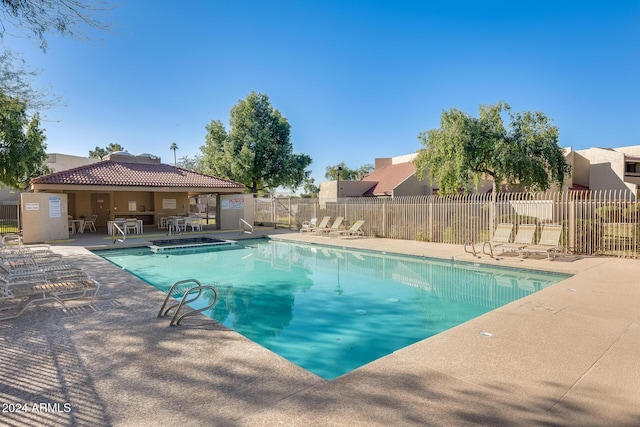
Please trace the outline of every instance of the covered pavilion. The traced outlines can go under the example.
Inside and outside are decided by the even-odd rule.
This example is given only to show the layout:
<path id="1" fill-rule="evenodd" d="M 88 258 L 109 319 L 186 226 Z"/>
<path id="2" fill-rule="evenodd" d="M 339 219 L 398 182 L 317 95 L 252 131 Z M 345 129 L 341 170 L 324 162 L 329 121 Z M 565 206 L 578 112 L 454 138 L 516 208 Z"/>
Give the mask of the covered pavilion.
<path id="1" fill-rule="evenodd" d="M 108 221 L 113 220 L 117 217 L 136 217 L 143 220 L 145 224 L 156 224 L 159 216 L 166 215 L 186 215 L 190 213 L 190 206 L 196 204 L 197 197 L 212 196 L 218 199 L 225 194 L 242 194 L 245 188 L 243 184 L 229 180 L 192 171 L 162 163 L 159 157 L 146 153 L 135 155 L 125 152 L 116 152 L 106 156 L 99 162 L 41 176 L 31 180 L 29 190 L 35 193 L 43 192 L 67 194 L 67 214 L 75 218 L 89 218 L 93 215 L 97 215 L 96 226 L 106 226 Z"/>

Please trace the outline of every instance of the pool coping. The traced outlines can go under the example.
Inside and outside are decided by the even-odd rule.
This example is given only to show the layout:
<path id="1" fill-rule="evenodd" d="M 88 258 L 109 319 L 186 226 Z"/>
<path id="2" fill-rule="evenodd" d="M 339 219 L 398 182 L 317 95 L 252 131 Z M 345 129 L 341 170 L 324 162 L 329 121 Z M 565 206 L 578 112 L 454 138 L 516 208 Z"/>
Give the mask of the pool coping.
<path id="1" fill-rule="evenodd" d="M 632 425 L 640 421 L 640 374 L 636 367 L 640 327 L 639 261 L 599 257 L 552 261 L 533 258 L 522 261 L 508 256 L 500 260 L 470 257 L 460 246 L 384 239 L 336 239 L 292 233 L 269 237 L 357 248 L 379 249 L 402 254 L 488 263 L 570 273 L 572 277 L 452 329 L 398 351 L 333 380 L 324 381 L 208 319 L 185 320 L 186 327 L 168 328 L 168 320 L 154 316 L 165 295 L 82 247 L 59 245 L 53 249 L 85 267 L 103 284 L 98 300 L 91 306 L 68 310 L 38 308 L 0 326 L 3 360 L 10 360 L 13 375 L 0 389 L 2 402 L 54 398 L 71 400 L 75 413 L 57 413 L 59 425 L 127 425 L 178 422 L 185 425 L 475 425 L 479 424 Z M 32 425 L 34 414 L 12 414 L 8 420 L 18 425 Z M 25 367 L 51 370 L 55 375 L 45 376 Z M 53 414 L 43 414 L 39 421 L 51 422 Z"/>

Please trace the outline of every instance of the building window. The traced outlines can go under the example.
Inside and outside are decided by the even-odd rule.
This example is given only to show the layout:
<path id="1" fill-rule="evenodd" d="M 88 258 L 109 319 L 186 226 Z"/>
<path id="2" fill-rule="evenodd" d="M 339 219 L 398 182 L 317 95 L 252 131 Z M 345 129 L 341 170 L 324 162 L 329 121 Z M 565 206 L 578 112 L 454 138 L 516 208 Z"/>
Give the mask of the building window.
<path id="1" fill-rule="evenodd" d="M 635 163 L 626 163 L 626 173 L 637 173 L 638 171 L 637 164 Z"/>

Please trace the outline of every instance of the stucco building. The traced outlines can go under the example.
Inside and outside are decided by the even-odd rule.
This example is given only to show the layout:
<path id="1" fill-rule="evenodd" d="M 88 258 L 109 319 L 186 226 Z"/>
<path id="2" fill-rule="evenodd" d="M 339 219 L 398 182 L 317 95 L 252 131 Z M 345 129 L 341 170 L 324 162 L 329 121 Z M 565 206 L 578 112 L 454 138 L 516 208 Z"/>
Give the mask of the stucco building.
<path id="1" fill-rule="evenodd" d="M 615 148 L 599 148 L 595 147 L 582 150 L 573 150 L 569 147 L 566 151 L 566 157 L 572 168 L 572 176 L 565 185 L 565 188 L 574 188 L 594 190 L 616 190 L 629 191 L 638 196 L 640 189 L 640 145 Z"/>

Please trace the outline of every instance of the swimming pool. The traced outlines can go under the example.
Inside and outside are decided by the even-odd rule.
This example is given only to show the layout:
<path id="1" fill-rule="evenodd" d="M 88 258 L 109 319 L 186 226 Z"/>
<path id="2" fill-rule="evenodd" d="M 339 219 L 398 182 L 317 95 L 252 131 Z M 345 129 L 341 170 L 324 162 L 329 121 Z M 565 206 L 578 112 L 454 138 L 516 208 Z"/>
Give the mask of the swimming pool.
<path id="1" fill-rule="evenodd" d="M 228 249 L 215 248 L 200 248 L 173 250 L 154 253 L 148 248 L 94 251 L 99 255 L 165 292 L 176 282 L 190 277 L 205 284 L 215 284 L 220 300 L 206 315 L 317 375 L 330 380 L 401 348 L 439 333 L 564 279 L 570 275 L 517 269 L 489 267 L 476 264 L 329 247 L 261 239 L 242 241 Z M 201 301 L 196 307 L 204 306 L 207 301 Z"/>

